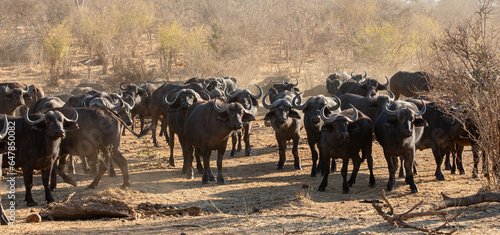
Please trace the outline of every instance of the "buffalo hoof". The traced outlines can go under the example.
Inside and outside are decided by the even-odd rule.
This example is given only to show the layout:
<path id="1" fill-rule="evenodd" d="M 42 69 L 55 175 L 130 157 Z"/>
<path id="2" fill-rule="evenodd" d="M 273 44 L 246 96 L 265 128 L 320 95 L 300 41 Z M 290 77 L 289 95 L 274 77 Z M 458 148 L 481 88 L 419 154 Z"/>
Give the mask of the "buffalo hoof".
<path id="1" fill-rule="evenodd" d="M 30 207 L 37 206 L 37 203 L 34 201 L 32 200 L 27 202 L 27 206 Z"/>
<path id="2" fill-rule="evenodd" d="M 232 153 L 228 156 L 234 158 L 236 156 L 234 155 L 236 154 Z"/>
<path id="3" fill-rule="evenodd" d="M 473 178 L 479 178 L 479 176 L 477 172 L 473 172 L 472 177 Z"/>
<path id="4" fill-rule="evenodd" d="M 416 186 L 412 186 L 414 187 L 411 187 L 411 192 L 414 193 L 418 193 L 419 191 L 419 190 Z"/>
<path id="5" fill-rule="evenodd" d="M 310 177 L 316 177 L 316 173 L 317 174 L 314 170 L 314 172 L 311 172 Z"/>
<path id="6" fill-rule="evenodd" d="M 369 183 L 369 187 L 375 187 L 376 183 L 375 182 L 375 178 L 373 178 L 375 177 L 371 178 Z"/>
<path id="7" fill-rule="evenodd" d="M 299 164 L 299 166 L 295 166 L 295 169 L 298 170 L 302 170 L 302 168 Z"/>
<path id="8" fill-rule="evenodd" d="M 466 174 L 466 172 L 462 170 L 460 171 L 460 175 L 462 175 Z"/>
<path id="9" fill-rule="evenodd" d="M 247 152 L 246 150 L 245 155 L 246 156 L 252 156 L 251 152 L 249 151 Z"/>
<path id="10" fill-rule="evenodd" d="M 350 194 L 350 190 L 348 189 L 343 189 L 343 194 Z"/>
<path id="11" fill-rule="evenodd" d="M 53 198 L 48 200 L 47 201 L 47 205 L 51 204 L 49 203 L 54 203 L 55 201 Z"/>
<path id="12" fill-rule="evenodd" d="M 90 184 L 85 190 L 95 189 L 97 186 L 98 185 Z"/>
<path id="13" fill-rule="evenodd" d="M 437 180 L 440 181 L 444 181 L 445 179 L 444 175 L 442 174 L 437 174 L 436 177 Z"/>
<path id="14" fill-rule="evenodd" d="M 241 152 L 242 150 L 242 148 L 243 147 L 239 146 L 236 151 L 237 152 Z"/>
<path id="15" fill-rule="evenodd" d="M 326 187 L 319 187 L 317 191 L 322 192 L 324 192 L 326 189 Z"/>
<path id="16" fill-rule="evenodd" d="M 350 179 L 347 183 L 348 187 L 352 187 L 354 185 L 355 181 L 353 180 L 351 181 Z"/>
<path id="17" fill-rule="evenodd" d="M 77 187 L 77 183 L 74 179 L 70 179 L 69 184 L 70 184 L 75 187 Z"/>
<path id="18" fill-rule="evenodd" d="M 392 192 L 390 191 L 394 190 L 394 186 L 390 186 L 388 185 L 386 189 L 386 192 Z"/>
<path id="19" fill-rule="evenodd" d="M 112 167 L 109 173 L 109 176 L 112 177 L 116 177 L 117 176 L 115 171 Z"/>
<path id="20" fill-rule="evenodd" d="M 283 170 L 284 169 L 284 165 L 278 165 L 277 168 L 277 170 Z"/>
<path id="21" fill-rule="evenodd" d="M 120 188 L 123 189 L 127 189 L 131 187 L 130 183 L 125 183 L 121 185 Z"/>
<path id="22" fill-rule="evenodd" d="M 154 147 L 159 148 L 161 147 L 158 143 L 154 143 Z"/>
<path id="23" fill-rule="evenodd" d="M 218 179 L 217 182 L 219 185 L 225 185 L 226 183 L 227 182 L 223 179 Z"/>
<path id="24" fill-rule="evenodd" d="M 202 184 L 207 184 L 208 182 L 208 178 L 204 177 L 202 177 Z"/>
<path id="25" fill-rule="evenodd" d="M 189 179 L 194 179 L 194 175 L 192 174 L 187 174 L 186 178 Z"/>
<path id="26" fill-rule="evenodd" d="M 450 164 L 445 164 L 445 170 L 451 170 L 451 168 L 452 168 Z"/>

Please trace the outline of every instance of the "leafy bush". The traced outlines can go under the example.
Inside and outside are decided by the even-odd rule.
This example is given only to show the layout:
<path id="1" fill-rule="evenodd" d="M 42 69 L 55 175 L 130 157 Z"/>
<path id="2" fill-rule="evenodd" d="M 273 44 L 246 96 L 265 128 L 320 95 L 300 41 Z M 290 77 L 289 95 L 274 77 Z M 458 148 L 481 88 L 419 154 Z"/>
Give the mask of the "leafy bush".
<path id="1" fill-rule="evenodd" d="M 60 70 L 63 66 L 63 62 L 68 55 L 72 39 L 70 29 L 66 24 L 60 24 L 47 30 L 45 35 L 43 39 L 43 53 L 45 61 L 49 67 L 49 85 L 57 85 L 60 74 Z"/>

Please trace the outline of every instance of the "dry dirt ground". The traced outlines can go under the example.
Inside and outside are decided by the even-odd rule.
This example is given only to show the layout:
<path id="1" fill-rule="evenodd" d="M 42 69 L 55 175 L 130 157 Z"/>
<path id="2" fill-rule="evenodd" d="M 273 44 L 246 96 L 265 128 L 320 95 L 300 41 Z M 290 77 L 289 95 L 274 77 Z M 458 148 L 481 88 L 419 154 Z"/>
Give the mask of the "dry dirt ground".
<path id="1" fill-rule="evenodd" d="M 361 203 L 364 199 L 380 199 L 388 178 L 387 165 L 380 146 L 374 143 L 376 188 L 368 187 L 368 166 L 363 163 L 355 185 L 351 188 L 351 194 L 343 195 L 341 189 L 341 175 L 337 172 L 329 176 L 330 184 L 325 192 L 316 192 L 322 177 L 310 177 L 311 164 L 310 151 L 304 137 L 300 142 L 299 153 L 302 159 L 303 170 L 295 170 L 289 147 L 285 169 L 277 171 L 277 147 L 272 129 L 264 126 L 262 116 L 258 116 L 252 136 L 253 156 L 247 157 L 241 152 L 232 158 L 225 154 L 223 172 L 228 184 L 220 186 L 213 182 L 203 185 L 199 174 L 195 174 L 195 179 L 188 179 L 180 173 L 182 162 L 179 145 L 175 147 L 176 167 L 168 167 L 168 147 L 164 141 L 161 148 L 153 148 L 150 136 L 138 140 L 130 134 L 122 139 L 121 149 L 128 161 L 132 186 L 128 189 L 119 189 L 122 182 L 121 174 L 113 178 L 106 175 L 96 190 L 85 190 L 93 178 L 83 173 L 79 165 L 74 176 L 78 182 L 78 188 L 62 182 L 53 193 L 56 201 L 65 199 L 71 192 L 76 192 L 71 201 L 92 196 L 121 199 L 133 206 L 146 202 L 166 204 L 178 208 L 198 206 L 204 210 L 201 216 L 166 217 L 140 217 L 136 219 L 109 219 L 73 221 L 44 221 L 38 224 L 30 224 L 25 222 L 27 216 L 46 207 L 40 175 L 35 176 L 33 195 L 39 206 L 32 208 L 25 207 L 23 177 L 17 177 L 16 210 L 16 227 L 1 226 L 1 232 L 46 234 L 103 233 L 222 234 L 301 234 L 418 233 L 409 229 L 393 228 L 377 214 L 371 204 Z M 435 163 L 430 150 L 417 152 L 419 174 L 415 179 L 421 193 L 412 194 L 403 179 L 397 179 L 395 190 L 387 194 L 396 211 L 402 213 L 424 198 L 429 203 L 440 200 L 439 194 L 443 192 L 453 197 L 467 196 L 478 191 L 482 181 L 471 179 L 471 151 L 465 152 L 466 175 L 452 175 L 445 171 L 446 181 L 436 182 L 434 175 Z M 447 209 L 450 214 L 463 213 L 448 229 L 458 228 L 459 234 L 500 234 L 500 204 L 486 203 L 467 208 Z M 436 227 L 444 223 L 440 217 L 428 217 L 407 221 L 418 226 Z M 216 174 L 215 152 L 210 163 Z M 6 196 L 2 197 L 5 207 Z M 305 138 L 305 129 L 301 133 Z"/>
<path id="2" fill-rule="evenodd" d="M 144 234 L 148 233 L 161 234 L 338 234 L 421 233 L 410 229 L 394 228 L 378 215 L 371 204 L 361 203 L 362 200 L 381 199 L 381 191 L 385 188 L 388 178 L 387 164 L 383 156 L 382 149 L 376 142 L 373 146 L 374 170 L 377 185 L 373 188 L 368 187 L 368 171 L 366 163 L 362 164 L 356 183 L 351 189 L 351 194 L 342 194 L 341 185 L 342 176 L 337 172 L 330 175 L 329 184 L 325 192 L 316 192 L 322 177 L 309 177 L 312 165 L 305 130 L 301 132 L 302 137 L 299 148 L 303 170 L 294 170 L 290 144 L 289 144 L 285 169 L 277 171 L 278 151 L 272 128 L 264 126 L 262 113 L 253 124 L 252 142 L 253 156 L 247 157 L 241 152 L 233 158 L 229 157 L 229 144 L 223 164 L 223 171 L 227 185 L 218 185 L 213 181 L 203 186 L 200 174 L 195 174 L 195 179 L 188 179 L 180 173 L 182 165 L 181 151 L 177 140 L 175 151 L 176 167 L 169 167 L 167 161 L 169 154 L 168 146 L 160 136 L 162 148 L 154 148 L 150 136 L 138 139 L 129 134 L 122 139 L 120 148 L 128 161 L 131 185 L 129 189 L 119 189 L 123 179 L 117 166 L 118 177 L 104 176 L 96 190 L 85 190 L 92 180 L 93 176 L 84 174 L 78 164 L 76 174 L 72 175 L 78 182 L 77 188 L 61 182 L 53 193 L 56 201 L 62 200 L 75 191 L 72 201 L 89 197 L 114 198 L 123 200 L 133 207 L 145 202 L 166 204 L 177 208 L 199 206 L 204 212 L 199 216 L 168 217 L 164 216 L 142 217 L 135 219 L 110 219 L 67 221 L 46 221 L 36 224 L 25 223 L 27 215 L 38 212 L 46 206 L 40 174 L 34 177 L 33 196 L 40 206 L 29 208 L 25 207 L 23 177 L 16 178 L 16 227 L 0 226 L 0 234 L 34 233 L 39 234 L 120 234 L 127 233 Z M 446 181 L 436 181 L 434 175 L 435 163 L 430 150 L 416 152 L 419 174 L 414 178 L 421 192 L 413 195 L 403 179 L 397 179 L 394 191 L 387 194 L 397 213 L 406 211 L 421 200 L 431 203 L 440 200 L 441 191 L 452 197 L 468 196 L 476 193 L 484 185 L 482 179 L 471 179 L 472 159 L 470 150 L 463 153 L 467 175 L 452 175 L 446 170 Z M 485 203 L 466 208 L 451 208 L 446 210 L 452 215 L 464 213 L 444 231 L 458 230 L 458 234 L 500 234 L 500 204 Z M 15 81 L 43 85 L 35 76 L 24 76 L 22 72 L 3 67 L 0 73 L 1 81 Z M 426 217 L 407 220 L 413 225 L 423 227 L 438 227 L 444 222 L 441 217 Z M 216 174 L 215 151 L 210 164 Z M 2 191 L 6 192 L 6 180 L 2 179 Z M 7 197 L 4 193 L 2 197 L 3 205 L 7 206 Z"/>

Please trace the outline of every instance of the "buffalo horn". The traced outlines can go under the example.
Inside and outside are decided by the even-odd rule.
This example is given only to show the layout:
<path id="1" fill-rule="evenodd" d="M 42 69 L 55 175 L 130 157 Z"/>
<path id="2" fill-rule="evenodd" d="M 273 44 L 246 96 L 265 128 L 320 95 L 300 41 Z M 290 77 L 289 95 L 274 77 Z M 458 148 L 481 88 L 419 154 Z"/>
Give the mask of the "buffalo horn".
<path id="1" fill-rule="evenodd" d="M 40 119 L 32 121 L 33 120 L 30 120 L 28 115 L 29 113 L 29 108 L 28 108 L 24 116 L 25 121 L 30 125 L 35 125 L 40 123 L 44 121 L 45 121 L 46 115 L 48 114 L 44 114 Z"/>
<path id="2" fill-rule="evenodd" d="M 417 116 L 420 116 L 424 114 L 426 111 L 426 106 L 424 102 L 423 101 L 422 99 L 421 101 L 423 105 L 422 109 L 417 112 L 415 112 L 413 113 Z"/>
<path id="3" fill-rule="evenodd" d="M 123 87 L 123 83 L 124 84 L 127 82 L 123 82 L 121 83 L 120 84 L 120 89 L 123 89 L 121 90 L 126 91 L 127 89 Z"/>
<path id="4" fill-rule="evenodd" d="M 228 105 L 225 107 L 221 109 L 218 107 L 216 103 L 217 103 L 217 98 L 216 96 L 213 102 L 213 106 L 216 111 L 220 113 L 227 111 L 229 107 L 229 105 Z"/>
<path id="5" fill-rule="evenodd" d="M 74 108 L 73 110 L 74 114 L 72 119 L 67 118 L 65 115 L 63 115 L 64 117 L 65 122 L 75 122 L 77 121 L 79 116 L 78 117 L 78 113 Z"/>
<path id="6" fill-rule="evenodd" d="M 169 102 L 168 99 L 168 95 L 176 90 L 172 90 L 164 94 L 163 99 L 164 103 L 168 105 L 170 105 L 174 104 L 177 99 L 180 92 L 180 91 L 176 93 L 176 94 L 173 101 Z"/>
<path id="7" fill-rule="evenodd" d="M 141 91 L 145 91 L 147 87 L 147 85 L 144 81 L 143 84 L 143 85 L 137 88 Z"/>
<path id="8" fill-rule="evenodd" d="M 386 80 L 386 82 L 387 83 L 383 84 L 377 81 L 380 85 L 385 87 L 389 85 L 389 78 L 388 80 L 387 76 L 385 76 Z"/>
<path id="9" fill-rule="evenodd" d="M 262 96 L 263 92 L 261 87 L 256 84 L 254 85 L 259 89 L 259 93 L 258 95 L 254 95 L 254 94 L 250 92 L 250 94 L 253 98 L 258 99 Z"/>
<path id="10" fill-rule="evenodd" d="M 7 135 L 8 129 L 8 124 L 7 115 L 5 114 L 3 114 L 4 121 L 4 125 L 2 131 L 0 133 L 0 139 L 2 139 Z"/>

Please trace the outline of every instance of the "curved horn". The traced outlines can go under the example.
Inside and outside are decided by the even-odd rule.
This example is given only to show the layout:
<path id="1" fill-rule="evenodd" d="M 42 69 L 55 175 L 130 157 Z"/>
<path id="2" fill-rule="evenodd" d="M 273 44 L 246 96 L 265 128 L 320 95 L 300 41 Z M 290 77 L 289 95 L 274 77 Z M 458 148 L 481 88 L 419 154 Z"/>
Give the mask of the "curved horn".
<path id="1" fill-rule="evenodd" d="M 254 85 L 259 89 L 259 93 L 258 95 L 254 95 L 254 94 L 250 92 L 250 94 L 253 98 L 258 99 L 262 96 L 263 92 L 262 88 L 256 84 Z"/>
<path id="2" fill-rule="evenodd" d="M 267 96 L 271 93 L 269 91 L 262 99 L 262 103 L 265 108 L 267 109 L 271 109 L 278 105 L 279 101 L 280 100 L 275 100 L 272 104 L 268 104 L 266 101 Z"/>
<path id="3" fill-rule="evenodd" d="M 186 89 L 186 92 L 188 92 L 195 96 L 196 100 L 197 101 L 198 101 L 202 100 L 201 96 L 198 93 L 191 89 Z"/>
<path id="4" fill-rule="evenodd" d="M 352 118 L 348 118 L 346 117 L 349 123 L 352 123 L 356 121 L 358 117 L 358 111 L 351 103 L 350 105 L 351 107 L 354 111 L 353 117 Z"/>
<path id="5" fill-rule="evenodd" d="M 172 92 L 176 90 L 172 90 L 164 94 L 163 99 L 164 103 L 170 106 L 171 105 L 173 105 L 176 101 L 178 97 L 182 90 L 177 92 L 175 96 L 173 101 L 169 102 L 168 99 L 168 95 Z"/>
<path id="6" fill-rule="evenodd" d="M 296 84 L 292 85 L 294 86 L 297 86 L 299 83 L 297 76 L 296 79 Z"/>
<path id="7" fill-rule="evenodd" d="M 230 87 L 226 87 L 224 90 L 224 92 L 225 96 L 229 99 L 231 99 L 238 95 L 238 94 L 242 92 L 242 90 L 240 90 L 233 92 L 230 94 L 228 92 L 228 88 Z"/>
<path id="8" fill-rule="evenodd" d="M 48 114 L 44 114 L 40 119 L 36 120 L 33 121 L 29 119 L 28 112 L 29 114 L 29 108 L 28 108 L 24 116 L 25 121 L 30 125 L 35 125 L 40 123 L 44 121 L 45 121 L 46 115 Z"/>
<path id="9" fill-rule="evenodd" d="M 207 101 L 211 99 L 210 95 L 204 91 L 200 91 L 203 93 L 200 93 L 204 95 L 206 99 L 204 100 L 208 100 Z"/>
<path id="10" fill-rule="evenodd" d="M 335 110 L 336 110 L 340 108 L 341 104 L 341 100 L 337 96 L 333 95 L 332 98 L 335 99 L 336 103 L 337 104 L 330 109 Z"/>
<path id="11" fill-rule="evenodd" d="M 207 83 L 203 89 L 202 91 L 205 92 L 207 87 L 211 84 L 209 83 Z"/>
<path id="12" fill-rule="evenodd" d="M 80 106 L 83 107 L 89 107 L 88 105 L 88 101 L 94 98 L 92 97 L 86 97 L 81 101 Z"/>
<path id="13" fill-rule="evenodd" d="M 387 114 L 393 116 L 391 115 L 396 115 L 402 110 L 393 111 L 395 110 L 389 110 L 388 107 L 388 101 L 386 101 L 384 105 L 384 112 L 387 113 Z"/>
<path id="14" fill-rule="evenodd" d="M 29 87 L 25 84 L 22 84 L 26 87 L 25 88 L 22 92 L 23 94 L 28 92 L 29 91 Z"/>
<path id="15" fill-rule="evenodd" d="M 121 91 L 120 90 L 118 95 L 118 93 L 115 93 L 117 97 L 122 98 L 123 96 L 123 92 Z"/>
<path id="16" fill-rule="evenodd" d="M 138 90 L 145 91 L 147 87 L 147 83 L 143 82 L 143 85 L 137 88 L 140 89 Z"/>
<path id="17" fill-rule="evenodd" d="M 282 79 L 281 83 L 284 85 L 285 85 L 284 81 L 284 77 L 282 77 Z"/>
<path id="18" fill-rule="evenodd" d="M 356 79 L 358 86 L 363 86 L 366 82 L 366 80 L 360 83 L 359 81 L 360 77 L 358 75 Z"/>
<path id="19" fill-rule="evenodd" d="M 0 139 L 2 139 L 7 135 L 8 131 L 8 124 L 7 115 L 5 114 L 3 114 L 4 122 L 3 130 L 0 133 Z"/>
<path id="20" fill-rule="evenodd" d="M 417 116 L 420 116 L 424 114 L 426 111 L 426 106 L 422 99 L 421 100 L 421 101 L 423 105 L 422 109 L 417 112 L 415 112 L 413 113 Z"/>
<path id="21" fill-rule="evenodd" d="M 386 82 L 387 83 L 383 84 L 378 81 L 377 81 L 380 85 L 385 87 L 389 85 L 389 78 L 388 80 L 387 76 L 385 76 L 386 80 Z"/>
<path id="22" fill-rule="evenodd" d="M 74 109 L 73 108 L 74 114 L 72 119 L 67 118 L 65 115 L 63 115 L 64 117 L 65 122 L 75 122 L 77 121 L 79 116 L 77 111 Z"/>
<path id="23" fill-rule="evenodd" d="M 123 89 L 121 90 L 126 91 L 126 88 L 123 87 L 123 83 L 124 84 L 127 82 L 123 82 L 121 83 L 120 84 L 120 89 Z"/>
<path id="24" fill-rule="evenodd" d="M 370 91 L 367 96 L 368 101 L 372 103 L 373 103 L 377 102 L 380 97 L 380 95 L 378 96 L 375 97 L 377 98 L 372 98 L 372 94 L 377 92 L 373 91 L 375 90 L 370 90 Z"/>
<path id="25" fill-rule="evenodd" d="M 217 98 L 216 96 L 213 102 L 213 106 L 216 111 L 220 113 L 227 111 L 229 107 L 229 105 L 228 105 L 224 108 L 221 109 L 217 106 L 216 101 L 217 103 Z"/>
<path id="26" fill-rule="evenodd" d="M 309 98 L 304 104 L 300 105 L 295 102 L 296 98 L 299 97 L 301 101 L 301 98 L 302 100 L 301 95 L 303 92 L 298 94 L 293 98 L 292 102 L 292 106 L 297 109 L 299 110 L 303 110 L 303 109 L 307 108 L 308 105 L 313 101 L 313 97 Z"/>
<path id="27" fill-rule="evenodd" d="M 118 98 L 118 104 L 111 108 L 111 110 L 117 111 L 118 110 L 122 109 L 124 105 L 124 101 L 120 98 Z"/>
<path id="28" fill-rule="evenodd" d="M 368 77 L 367 76 L 367 75 L 366 71 L 363 72 L 365 73 L 363 77 L 364 78 Z"/>
<path id="29" fill-rule="evenodd" d="M 324 112 L 327 107 L 327 105 L 324 105 L 321 110 L 320 115 L 321 119 L 326 123 L 330 123 L 334 121 L 335 119 L 335 117 L 329 118 L 326 117 L 324 113 Z"/>
<path id="30" fill-rule="evenodd" d="M 389 101 L 392 102 L 394 101 L 395 97 L 394 93 L 388 90 L 389 96 Z"/>

